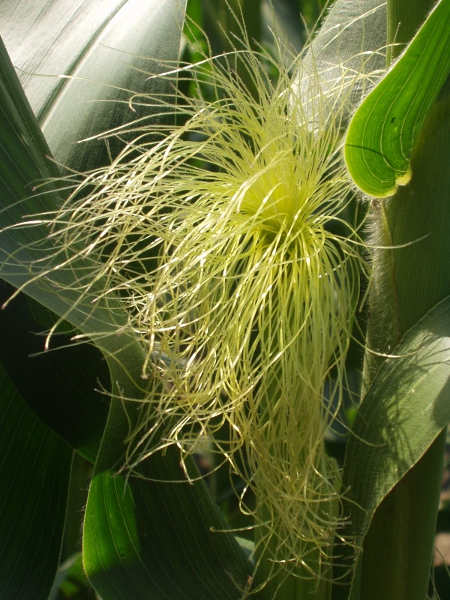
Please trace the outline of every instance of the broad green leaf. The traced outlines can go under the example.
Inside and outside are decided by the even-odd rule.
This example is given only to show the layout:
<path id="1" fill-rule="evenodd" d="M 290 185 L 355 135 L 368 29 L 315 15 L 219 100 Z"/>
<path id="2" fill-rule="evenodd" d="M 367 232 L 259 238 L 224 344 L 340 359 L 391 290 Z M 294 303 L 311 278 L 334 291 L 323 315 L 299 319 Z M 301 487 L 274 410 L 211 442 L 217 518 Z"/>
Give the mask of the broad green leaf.
<path id="1" fill-rule="evenodd" d="M 448 401 L 450 389 L 450 299 L 446 298 L 428 313 L 418 324 L 408 331 L 400 345 L 394 351 L 395 357 L 387 359 L 360 407 L 349 439 L 344 470 L 343 486 L 348 491 L 344 511 L 348 519 L 347 534 L 351 536 L 357 546 L 361 545 L 377 507 L 400 480 L 419 460 L 450 421 L 450 405 Z"/>
<path id="2" fill-rule="evenodd" d="M 353 179 L 359 188 L 368 195 L 381 198 L 394 195 L 398 186 L 407 184 L 411 178 L 411 153 L 427 114 L 438 95 L 450 71 L 450 3 L 446 0 L 440 0 L 405 52 L 395 65 L 358 108 L 350 123 L 345 144 L 345 160 Z"/>
<path id="3" fill-rule="evenodd" d="M 124 477 L 115 476 L 112 471 L 97 471 L 91 485 L 86 513 L 83 541 L 84 566 L 91 582 L 101 596 L 110 600 L 171 600 L 175 598 L 182 600 L 240 599 L 253 569 L 233 537 L 226 532 L 226 524 L 211 504 L 208 492 L 202 481 L 192 486 L 186 481 L 175 452 L 170 450 L 166 456 L 154 455 L 143 467 L 141 475 L 158 479 L 152 482 L 132 477 L 126 482 Z"/>
<path id="4" fill-rule="evenodd" d="M 70 341 L 74 331 L 60 332 L 56 335 L 52 351 L 44 352 L 45 332 L 54 324 L 54 315 L 22 293 L 6 308 L 0 312 L 0 359 L 16 389 L 36 415 L 44 423 L 63 438 L 70 446 L 91 462 L 95 462 L 109 409 L 109 398 L 99 390 L 108 388 L 108 370 L 100 352 L 90 344 L 75 345 Z M 13 294 L 14 288 L 3 284 L 0 294 L 0 306 Z"/>
<path id="5" fill-rule="evenodd" d="M 26 293 L 61 316 L 70 315 L 70 322 L 91 337 L 116 333 L 118 328 L 127 324 L 126 316 L 120 309 L 118 303 L 92 302 L 92 298 L 102 289 L 98 286 L 92 289 L 92 297 L 79 301 L 79 293 L 76 288 L 77 277 L 89 276 L 89 263 L 81 261 L 65 269 L 52 270 L 59 262 L 59 257 L 55 257 L 52 241 L 48 239 L 48 231 L 45 225 L 19 226 L 24 218 L 54 211 L 60 202 L 60 194 L 55 184 L 49 183 L 44 194 L 35 189 L 35 184 L 51 180 L 55 168 L 48 158 L 49 152 L 44 139 L 8 59 L 4 46 L 0 45 L 0 137 L 1 141 L 0 190 L 3 206 L 0 219 L 0 276 L 18 289 L 26 283 Z M 118 345 L 116 340 L 109 340 L 103 347 L 111 343 L 114 350 Z M 48 269 L 53 274 L 46 278 L 42 276 Z"/>
<path id="6" fill-rule="evenodd" d="M 128 101 L 134 93 L 168 93 L 164 80 L 149 79 L 149 74 L 154 74 L 166 69 L 162 62 L 177 59 L 186 0 L 86 0 L 80 5 L 70 0 L 42 0 L 33 2 L 32 7 L 27 0 L 4 0 L 0 5 L 0 32 L 53 155 L 60 164 L 82 172 L 109 162 L 109 153 L 116 154 L 127 134 L 109 140 L 108 147 L 104 141 L 92 141 L 87 144 L 76 144 L 81 140 L 153 115 L 157 107 L 138 99 L 131 108 Z"/>
<path id="7" fill-rule="evenodd" d="M 193 485 L 174 483 L 164 487 L 160 481 L 180 480 L 182 473 L 177 456 L 170 452 L 147 462 L 143 474 L 147 479 L 130 479 L 128 488 L 123 477 L 115 476 L 124 459 L 124 440 L 136 419 L 137 402 L 125 403 L 121 397 L 139 399 L 145 394 L 140 377 L 144 352 L 131 333 L 126 330 L 126 316 L 118 302 L 100 300 L 92 303 L 87 297 L 80 300 L 76 285 L 77 277 L 89 276 L 89 264 L 77 260 L 67 269 L 50 270 L 56 263 L 45 227 L 6 228 L 1 232 L 2 276 L 14 286 L 25 284 L 26 293 L 54 311 L 95 341 L 104 354 L 109 366 L 114 395 L 89 494 L 84 531 L 85 567 L 96 589 L 109 598 L 130 596 L 130 576 L 138 583 L 137 592 L 147 599 L 149 591 L 157 584 L 170 598 L 181 589 L 199 590 L 203 597 L 211 597 L 217 591 L 225 598 L 240 597 L 238 587 L 244 588 L 251 568 L 232 535 L 225 533 L 216 534 L 211 529 L 224 530 L 225 525 L 202 482 Z M 50 177 L 40 143 L 40 134 L 18 86 L 11 95 L 11 85 L 4 85 L 0 90 L 4 100 L 1 104 L 4 113 L 2 137 L 3 168 L 0 172 L 0 185 L 4 197 L 12 202 L 3 215 L 3 225 L 18 223 L 25 208 L 32 214 L 58 205 L 57 191 L 51 188 L 45 196 L 33 194 L 29 183 Z M 165 571 L 150 569 L 149 565 L 162 563 L 167 566 Z M 47 276 L 36 281 L 32 278 L 48 269 Z M 203 576 L 200 566 L 204 569 L 209 564 L 209 576 Z M 166 541 L 172 537 L 178 541 L 173 547 Z M 92 289 L 93 297 L 102 286 Z M 183 564 L 196 568 L 182 570 Z M 196 468 L 188 461 L 189 468 Z"/>
<path id="8" fill-rule="evenodd" d="M 2 311 L 2 347 L 1 354 L 11 370 L 11 377 L 19 386 L 24 398 L 28 399 L 47 424 L 54 428 L 83 454 L 93 460 L 99 444 L 106 417 L 106 408 L 98 399 L 98 394 L 92 393 L 88 397 L 80 379 L 68 394 L 75 401 L 75 405 L 63 400 L 64 387 L 55 395 L 56 376 L 66 371 L 61 354 L 45 359 L 48 365 L 52 364 L 58 369 L 53 377 L 48 370 L 44 378 L 30 386 L 20 372 L 28 355 L 44 349 L 44 338 L 32 336 L 31 331 L 38 333 L 46 330 L 45 324 L 33 323 L 36 314 L 40 311 L 39 305 L 31 306 L 30 301 L 13 303 Z M 0 134 L 2 142 L 0 168 L 0 189 L 2 204 L 0 223 L 3 228 L 22 222 L 24 215 L 54 210 L 60 201 L 59 194 L 50 188 L 44 197 L 33 190 L 33 185 L 56 175 L 53 163 L 46 158 L 49 151 L 7 56 L 6 51 L 0 40 Z M 32 263 L 42 253 L 52 254 L 52 245 L 46 241 L 47 232 L 45 227 L 0 230 L 0 275 L 13 286 L 18 287 L 32 277 Z M 71 310 L 76 302 L 76 296 L 71 292 L 56 294 L 54 285 L 48 283 L 42 287 L 30 285 L 29 292 L 33 290 L 35 299 L 61 314 Z M 86 381 L 91 385 L 101 374 L 101 365 L 95 371 L 91 352 L 89 363 L 82 359 L 77 367 L 86 369 Z M 43 360 L 35 359 L 27 370 L 27 377 L 39 377 L 39 372 L 43 373 Z M 92 307 L 85 303 L 84 314 L 78 310 L 78 324 L 87 324 L 87 315 L 92 314 Z M 66 271 L 59 283 L 69 285 L 74 277 Z M 3 303 L 11 294 L 11 290 L 5 289 L 2 293 Z M 57 416 L 61 411 L 63 405 L 66 419 L 60 420 Z M 27 339 L 32 338 L 35 343 L 28 347 Z M 29 245 L 43 241 L 32 250 Z M 49 377 L 53 383 L 49 385 L 44 382 Z M 71 429 L 71 434 L 66 438 L 67 428 Z M 37 393 L 39 389 L 43 389 L 41 397 Z M 77 390 L 80 394 L 76 403 Z M 116 327 L 110 323 L 110 330 Z"/>
<path id="9" fill-rule="evenodd" d="M 101 142 L 80 146 L 73 143 L 86 135 L 92 135 L 143 115 L 139 111 L 151 114 L 151 110 L 140 105 L 133 111 L 124 100 L 128 96 L 125 88 L 150 91 L 145 70 L 156 67 L 149 57 L 157 55 L 160 60 L 177 53 L 182 17 L 182 4 L 176 4 L 177 23 L 174 29 L 174 41 L 170 43 L 162 23 L 171 10 L 170 1 L 159 5 L 157 11 L 152 3 L 121 2 L 84 2 L 82 12 L 70 1 L 58 0 L 34 2 L 31 10 L 28 2 L 11 2 L 7 0 L 0 5 L 0 28 L 6 39 L 33 107 L 44 125 L 48 138 L 52 130 L 57 139 L 56 150 L 60 161 L 68 161 L 70 168 L 93 167 L 105 159 L 106 146 Z M 64 419 L 57 418 L 61 405 L 60 397 L 56 399 L 52 410 L 40 403 L 40 414 L 51 427 L 57 426 L 62 435 L 68 434 L 70 443 L 74 442 L 74 435 L 78 436 L 75 447 L 83 453 L 76 425 L 85 439 L 89 438 L 87 423 L 82 421 L 98 409 L 96 429 L 97 448 L 100 440 L 99 434 L 105 423 L 105 403 L 98 402 L 98 394 L 86 395 L 86 388 L 77 390 L 72 386 L 74 396 L 79 395 L 78 409 L 73 413 L 66 401 Z M 3 213 L 3 225 L 20 220 L 23 214 L 53 209 L 60 202 L 56 194 L 48 194 L 41 203 L 38 196 L 25 207 L 10 207 L 11 220 Z M 86 372 L 87 378 L 91 383 L 103 368 L 99 361 L 92 363 L 92 353 L 82 352 L 78 349 L 78 366 Z M 12 83 L 14 79 L 7 66 L 7 61 L 3 60 L 3 81 L 12 97 L 20 97 L 22 91 Z M 49 176 L 43 173 L 30 172 L 27 159 L 22 181 L 29 193 L 33 183 Z M 39 131 L 34 131 L 34 141 L 42 155 L 50 154 Z M 20 102 L 15 104 L 22 107 L 25 127 L 34 129 L 29 123 L 32 118 L 25 104 Z M 17 327 L 23 330 L 26 322 L 29 329 L 32 325 L 28 315 L 16 322 Z M 9 161 L 3 161 L 9 175 L 13 176 L 7 185 L 14 186 L 14 172 Z M 154 94 L 162 91 L 161 80 L 151 80 Z M 52 176 L 57 175 L 54 165 L 48 160 L 41 167 L 48 168 Z M 59 354 L 52 356 L 54 363 L 67 361 Z M 29 240 L 25 235 L 18 240 L 23 248 Z M 59 74 L 72 76 L 77 79 L 58 78 Z M 28 255 L 21 260 L 25 265 L 32 257 Z M 15 246 L 13 242 L 5 246 L 12 252 Z M 19 285 L 17 272 L 13 283 Z M 52 395 L 46 394 L 47 406 Z M 33 330 L 43 330 L 35 323 Z M 36 407 L 37 398 L 30 399 Z M 22 340 L 29 334 L 24 330 Z M 164 34 L 164 44 L 159 43 Z M 41 230 L 42 238 L 47 233 Z M 82 381 L 77 377 L 77 385 Z"/>
<path id="10" fill-rule="evenodd" d="M 132 111 L 126 102 L 131 94 L 126 89 L 160 93 L 164 85 L 158 80 L 147 81 L 147 70 L 155 70 L 155 62 L 149 58 L 156 55 L 160 61 L 177 55 L 183 12 L 181 3 L 164 2 L 159 4 L 120 1 L 110 2 L 86 1 L 81 8 L 66 0 L 48 0 L 35 3 L 6 1 L 0 5 L 0 27 L 33 107 L 59 160 L 75 169 L 92 168 L 105 160 L 107 148 L 103 141 L 81 145 L 73 144 L 78 140 L 152 113 L 152 109 L 139 104 Z M 98 393 L 89 398 L 84 392 L 79 395 L 84 401 L 84 407 L 72 412 L 66 402 L 65 411 L 66 419 L 57 418 L 61 405 L 60 395 L 54 396 L 46 393 L 46 404 L 53 402 L 53 410 L 39 402 L 41 418 L 50 417 L 46 424 L 58 427 L 59 432 L 72 444 L 77 436 L 75 448 L 83 453 L 76 425 L 85 439 L 89 438 L 89 428 L 83 417 L 90 418 L 98 409 L 95 447 L 100 443 L 99 434 L 105 423 L 105 403 L 99 402 Z M 37 158 L 51 153 L 39 132 L 35 130 L 33 136 L 39 152 L 24 162 L 25 175 L 19 183 L 23 198 L 29 194 L 34 183 L 58 174 L 52 162 Z M 2 213 L 2 225 L 20 221 L 24 214 L 54 209 L 60 202 L 57 194 L 48 194 L 42 199 L 35 193 L 33 201 L 28 197 L 26 205 L 11 206 L 7 214 Z M 84 352 L 79 347 L 77 365 L 85 374 L 86 384 L 90 385 L 103 366 L 98 361 L 92 362 L 92 352 Z M 20 167 L 20 157 L 9 147 L 9 160 L 3 161 L 5 186 L 13 188 L 21 178 L 10 167 L 11 163 Z M 33 258 L 22 250 L 31 240 L 29 236 L 14 232 L 21 248 L 15 259 L 23 264 L 10 281 L 17 286 L 21 283 L 20 272 Z M 2 79 L 11 97 L 20 98 L 22 94 L 4 57 Z M 15 105 L 27 129 L 33 130 L 33 115 L 22 98 Z M 32 327 L 29 316 L 20 314 L 19 303 L 14 303 L 7 309 L 8 321 L 17 315 L 16 326 L 25 320 L 28 328 Z M 53 364 L 63 364 L 69 359 L 67 351 L 65 358 L 60 352 L 52 355 Z M 11 240 L 3 246 L 11 254 L 18 244 Z M 45 230 L 36 231 L 35 239 L 46 236 Z M 165 19 L 165 26 L 161 26 L 165 15 L 177 17 Z M 72 297 L 66 304 L 66 308 L 75 301 Z M 37 171 L 30 167 L 37 160 Z M 33 331 L 42 331 L 36 323 Z M 24 150 L 28 151 L 32 146 L 27 143 Z M 168 42 L 172 35 L 174 45 Z M 9 122 L 6 113 L 3 122 Z M 21 337 L 28 336 L 28 329 Z M 113 140 L 108 149 L 112 151 Z"/>
<path id="11" fill-rule="evenodd" d="M 322 85 L 325 90 L 329 87 L 335 88 L 337 82 L 342 81 L 343 73 L 347 73 L 350 79 L 352 73 L 372 73 L 385 68 L 386 24 L 386 3 L 382 0 L 360 0 L 356 2 L 350 2 L 346 0 L 336 0 L 332 5 L 305 58 L 307 67 L 305 73 L 311 72 L 311 67 L 316 68 L 321 77 Z M 366 90 L 362 79 L 352 90 L 348 108 L 350 115 Z M 308 88 L 308 80 L 303 83 Z"/>
<path id="12" fill-rule="evenodd" d="M 19 600 L 46 600 L 51 588 L 59 560 L 66 507 L 72 451 L 60 438 L 37 419 L 16 391 L 3 368 L 0 366 L 0 479 L 2 492 L 0 500 L 0 598 Z"/>

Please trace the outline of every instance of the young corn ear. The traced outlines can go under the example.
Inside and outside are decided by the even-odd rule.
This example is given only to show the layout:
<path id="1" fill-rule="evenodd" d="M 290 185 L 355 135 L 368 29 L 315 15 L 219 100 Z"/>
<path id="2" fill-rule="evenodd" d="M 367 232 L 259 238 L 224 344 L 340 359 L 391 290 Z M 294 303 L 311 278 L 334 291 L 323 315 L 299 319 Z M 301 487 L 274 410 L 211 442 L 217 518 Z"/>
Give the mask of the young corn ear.
<path id="1" fill-rule="evenodd" d="M 241 497 L 242 509 L 254 513 L 256 532 L 255 565 L 265 576 L 255 579 L 256 589 L 275 577 L 277 590 L 288 575 L 311 581 L 316 588 L 321 579 L 329 579 L 333 539 L 339 526 L 340 489 L 338 468 L 325 452 L 323 439 L 335 416 L 345 386 L 345 359 L 358 300 L 360 276 L 365 270 L 358 234 L 343 219 L 352 187 L 340 156 L 348 101 L 357 77 L 342 70 L 342 77 L 324 90 L 313 60 L 307 73 L 300 58 L 287 67 L 266 54 L 245 49 L 177 69 L 166 76 L 185 79 L 198 90 L 195 98 L 181 95 L 168 99 L 141 99 L 161 103 L 161 113 L 180 120 L 176 127 L 159 123 L 136 125 L 136 137 L 110 166 L 89 176 L 54 218 L 52 232 L 69 266 L 72 248 L 79 248 L 78 255 L 100 257 L 91 280 L 78 282 L 85 293 L 93 281 L 108 281 L 103 294 L 119 296 L 128 310 L 130 323 L 148 352 L 142 375 L 149 382 L 149 391 L 138 428 L 130 433 L 127 469 L 132 473 L 142 459 L 170 445 L 178 446 L 182 458 L 194 452 L 204 437 L 214 440 L 216 451 L 257 495 L 257 509 L 252 511 Z M 298 86 L 289 74 L 301 73 L 302 85 Z"/>

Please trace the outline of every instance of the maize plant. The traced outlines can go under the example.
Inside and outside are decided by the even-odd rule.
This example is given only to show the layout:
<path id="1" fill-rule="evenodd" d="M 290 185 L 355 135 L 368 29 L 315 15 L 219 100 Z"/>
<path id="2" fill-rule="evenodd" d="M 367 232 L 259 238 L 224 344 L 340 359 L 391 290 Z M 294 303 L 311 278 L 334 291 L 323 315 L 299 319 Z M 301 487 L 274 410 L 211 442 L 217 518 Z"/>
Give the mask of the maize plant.
<path id="1" fill-rule="evenodd" d="M 112 2 L 100 10 L 89 1 L 77 11 L 56 0 L 35 16 L 24 4 L 6 2 L 0 10 L 2 120 L 0 275 L 4 279 L 1 346 L 3 479 L 7 491 L 2 509 L 0 596 L 10 598 L 100 597 L 104 600 L 158 598 L 195 600 L 256 598 L 341 600 L 439 597 L 430 577 L 449 403 L 447 399 L 450 307 L 446 280 L 448 191 L 448 79 L 450 64 L 450 1 L 435 4 L 338 0 L 322 13 L 316 3 L 221 1 Z M 346 445 L 345 460 L 335 449 Z"/>

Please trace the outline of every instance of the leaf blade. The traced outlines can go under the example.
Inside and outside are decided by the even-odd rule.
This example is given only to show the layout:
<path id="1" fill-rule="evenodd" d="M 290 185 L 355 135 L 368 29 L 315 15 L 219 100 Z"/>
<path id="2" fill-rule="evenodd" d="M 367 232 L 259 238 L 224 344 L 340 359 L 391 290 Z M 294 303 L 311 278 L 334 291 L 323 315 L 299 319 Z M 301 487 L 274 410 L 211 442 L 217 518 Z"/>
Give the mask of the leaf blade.
<path id="1" fill-rule="evenodd" d="M 110 155 L 115 156 L 122 147 L 127 134 L 110 139 L 107 147 L 104 140 L 95 140 L 83 145 L 77 142 L 138 120 L 150 118 L 158 109 L 146 102 L 135 102 L 132 107 L 128 100 L 136 93 L 167 94 L 167 84 L 161 79 L 149 79 L 149 75 L 159 73 L 167 68 L 166 61 L 174 61 L 173 43 L 176 39 L 175 61 L 178 56 L 179 44 L 183 25 L 185 0 L 85 0 L 80 8 L 70 0 L 48 0 L 42 3 L 44 10 L 38 10 L 38 2 L 32 11 L 27 1 L 4 0 L 0 8 L 0 21 L 5 42 L 14 64 L 19 70 L 20 78 L 53 155 L 58 163 L 80 173 L 110 162 Z"/>
<path id="2" fill-rule="evenodd" d="M 0 430 L 0 480 L 4 491 L 0 504 L 0 595 L 5 598 L 46 600 L 51 589 L 58 566 L 65 515 L 72 451 L 60 438 L 37 419 L 18 394 L 3 368 L 0 365 L 0 403 L 1 407 Z"/>
<path id="3" fill-rule="evenodd" d="M 349 171 L 358 187 L 368 195 L 381 198 L 394 195 L 399 185 L 406 185 L 411 178 L 410 160 L 412 150 L 423 123 L 450 71 L 450 7 L 448 2 L 441 0 L 430 15 L 400 59 L 357 109 L 349 126 L 345 143 L 345 160 Z"/>
<path id="4" fill-rule="evenodd" d="M 450 385 L 450 297 L 437 304 L 416 326 L 409 330 L 395 351 L 396 357 L 387 359 L 366 396 L 358 412 L 348 444 L 343 477 L 343 485 L 348 492 L 343 512 L 348 516 L 347 533 L 357 546 L 361 545 L 377 508 L 387 495 L 420 459 L 450 421 L 450 406 L 448 402 Z M 346 555 L 346 566 L 350 566 L 357 556 L 349 547 L 339 547 Z"/>

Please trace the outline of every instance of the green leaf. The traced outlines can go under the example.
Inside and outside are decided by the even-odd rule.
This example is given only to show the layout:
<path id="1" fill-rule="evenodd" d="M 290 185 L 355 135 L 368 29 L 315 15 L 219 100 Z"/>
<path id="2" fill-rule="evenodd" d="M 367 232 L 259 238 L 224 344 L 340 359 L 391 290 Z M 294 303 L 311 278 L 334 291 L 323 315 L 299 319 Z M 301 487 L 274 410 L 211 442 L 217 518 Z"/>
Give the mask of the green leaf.
<path id="1" fill-rule="evenodd" d="M 0 503 L 0 598 L 19 600 L 46 600 L 51 589 L 56 570 L 58 566 L 65 515 L 72 451 L 61 439 L 38 420 L 20 397 L 2 367 L 0 366 L 0 479 L 2 491 Z"/>
<path id="2" fill-rule="evenodd" d="M 93 286 L 91 296 L 81 299 L 77 287 L 77 278 L 90 275 L 93 262 L 76 260 L 67 268 L 54 269 L 59 263 L 60 257 L 56 256 L 46 226 L 34 224 L 28 227 L 21 225 L 24 215 L 37 215 L 55 210 L 60 201 L 60 194 L 55 184 L 49 183 L 44 194 L 35 190 L 34 183 L 51 180 L 53 172 L 52 162 L 47 159 L 49 152 L 44 139 L 8 59 L 5 48 L 0 43 L 0 138 L 2 142 L 0 168 L 0 192 L 5 205 L 0 215 L 0 223 L 3 228 L 0 232 L 0 276 L 16 288 L 26 285 L 26 293 L 57 314 L 67 318 L 76 327 L 88 336 L 96 339 L 99 347 L 110 356 L 128 340 L 129 332 L 122 337 L 116 332 L 127 325 L 127 317 L 117 302 L 93 301 L 96 294 L 102 291 L 101 285 Z"/>
<path id="3" fill-rule="evenodd" d="M 71 339 L 73 331 L 56 333 L 52 351 L 43 353 L 45 333 L 54 324 L 55 316 L 36 302 L 21 293 L 5 310 L 0 311 L 0 359 L 16 389 L 39 419 L 59 435 L 74 449 L 92 463 L 95 461 L 109 410 L 109 398 L 99 390 L 108 388 L 108 370 L 100 352 L 91 344 L 72 344 Z M 0 289 L 0 306 L 13 294 L 14 288 L 5 284 Z"/>
<path id="4" fill-rule="evenodd" d="M 446 0 L 441 0 L 430 15 L 400 59 L 358 108 L 350 124 L 345 144 L 345 158 L 347 166 L 357 186 L 368 195 L 381 198 L 393 195 L 399 185 L 406 185 L 411 179 L 411 153 L 427 113 L 436 99 L 450 71 L 450 3 Z"/>
<path id="5" fill-rule="evenodd" d="M 105 332 L 105 328 L 113 334 L 127 319 L 115 305 L 116 315 L 111 307 L 97 305 L 94 309 L 88 299 L 80 306 L 77 292 L 70 290 L 74 282 L 74 273 L 69 270 L 60 273 L 50 282 L 39 284 L 30 283 L 36 260 L 53 252 L 51 243 L 47 241 L 47 231 L 45 227 L 6 229 L 22 221 L 24 216 L 55 210 L 60 203 L 60 195 L 55 186 L 47 185 L 45 194 L 34 190 L 34 185 L 58 176 L 54 163 L 49 158 L 50 152 L 12 67 L 4 46 L 0 42 L 0 80 L 1 114 L 0 133 L 2 141 L 2 158 L 0 166 L 0 187 L 4 207 L 0 215 L 0 224 L 5 230 L 1 231 L 0 268 L 1 276 L 14 286 L 19 287 L 28 282 L 27 293 L 59 315 L 72 312 L 72 323 L 86 333 Z M 33 315 L 43 311 L 29 299 L 27 303 L 12 303 L 3 314 L 4 325 L 2 329 L 3 342 L 1 353 L 14 380 L 30 405 L 45 422 L 59 433 L 75 448 L 90 460 L 94 461 L 106 420 L 108 406 L 93 389 L 106 368 L 91 350 L 72 347 L 63 357 L 61 352 L 29 362 L 27 354 L 44 349 L 43 338 L 35 338 L 30 332 L 42 332 L 47 328 L 33 321 Z M 70 376 L 70 371 L 74 372 L 74 385 L 63 378 Z M 64 363 L 76 354 L 69 370 Z M 31 386 L 27 385 L 32 377 L 40 379 Z M 23 371 L 25 360 L 29 363 L 25 375 Z M 45 267 L 51 268 L 50 260 L 46 259 Z M 44 363 L 53 370 L 45 371 Z M 2 11 L 6 10 L 6 4 L 2 4 Z M 56 20 L 58 13 L 51 12 Z M 62 100 L 57 105 L 62 110 Z M 28 344 L 31 337 L 34 343 Z"/>
<path id="6" fill-rule="evenodd" d="M 374 72 L 385 67 L 384 49 L 386 45 L 386 22 L 387 16 L 386 3 L 379 0 L 360 0 L 356 2 L 350 2 L 346 0 L 336 0 L 331 6 L 322 26 L 313 40 L 310 49 L 305 58 L 306 65 L 305 74 L 317 69 L 322 81 L 322 87 L 326 90 L 328 86 L 335 90 L 336 82 L 342 80 L 343 68 L 348 74 Z M 355 106 L 360 100 L 365 91 L 362 81 L 353 88 L 349 103 L 349 114 L 353 112 Z M 309 84 L 307 80 L 303 83 L 307 89 Z"/>
<path id="7" fill-rule="evenodd" d="M 182 600 L 211 600 L 240 600 L 253 568 L 233 536 L 226 532 L 226 524 L 211 504 L 208 491 L 202 481 L 189 486 L 179 465 L 179 456 L 172 450 L 164 457 L 156 454 L 143 469 L 143 476 L 152 476 L 156 481 L 132 478 L 127 481 L 110 471 L 97 472 L 92 481 L 86 513 L 83 542 L 84 567 L 92 584 L 102 597 L 112 600 L 171 600 L 175 598 Z"/>
<path id="8" fill-rule="evenodd" d="M 408 331 L 400 345 L 395 350 L 394 357 L 387 359 L 366 396 L 358 412 L 349 440 L 344 468 L 343 487 L 348 489 L 344 512 L 348 518 L 347 535 L 351 536 L 357 546 L 362 544 L 376 509 L 385 497 L 420 459 L 450 420 L 450 404 L 448 400 L 450 388 L 450 298 L 446 298 L 428 313 L 418 324 Z"/>
<path id="9" fill-rule="evenodd" d="M 92 135 L 140 116 L 139 110 L 150 116 L 153 110 L 140 104 L 134 112 L 127 103 L 130 93 L 125 88 L 157 93 L 162 91 L 162 81 L 153 79 L 148 83 L 146 70 L 155 70 L 155 62 L 144 56 L 156 56 L 161 60 L 177 54 L 183 12 L 181 3 L 164 2 L 156 11 L 155 3 L 123 2 L 106 2 L 100 8 L 97 0 L 84 2 L 82 9 L 65 0 L 54 0 L 32 4 L 7 0 L 0 5 L 1 27 L 29 97 L 45 128 L 48 137 L 57 141 L 53 146 L 59 160 L 78 170 L 84 166 L 95 167 L 107 157 L 105 142 L 77 145 L 73 143 L 86 135 Z M 53 163 L 43 157 L 50 154 L 48 146 L 34 122 L 34 118 L 7 58 L 5 49 L 1 46 L 2 58 L 1 62 L 3 89 L 2 139 L 5 145 L 0 174 L 4 199 L 9 198 L 10 207 L 0 215 L 0 225 L 5 226 L 20 222 L 23 215 L 54 210 L 60 203 L 59 193 L 52 191 L 42 196 L 32 192 L 34 184 L 58 175 Z M 99 445 L 101 432 L 105 422 L 105 403 L 100 402 L 97 394 L 86 395 L 86 389 L 104 368 L 99 361 L 92 362 L 92 353 L 78 348 L 76 366 L 85 373 L 86 381 L 76 410 L 72 412 L 70 401 L 65 403 L 65 419 L 58 418 L 61 408 L 61 396 L 47 393 L 45 406 L 34 396 L 30 401 L 50 426 L 55 427 L 79 452 L 92 454 Z M 3 276 L 17 287 L 32 277 L 30 265 L 37 256 L 37 246 L 30 253 L 27 246 L 47 237 L 45 227 L 2 233 Z M 61 315 L 70 310 L 77 303 L 76 295 L 70 292 L 55 294 L 55 289 L 43 290 L 30 285 L 26 291 Z M 113 332 L 119 325 L 105 310 L 97 309 L 98 319 L 92 320 L 92 306 L 87 302 L 77 315 L 73 310 L 76 325 L 84 324 L 84 331 L 104 330 L 103 320 L 110 321 L 109 329 Z M 16 327 L 28 328 L 14 337 L 23 339 L 30 330 L 43 331 L 38 324 L 33 326 L 29 312 L 15 303 L 6 311 L 8 323 L 17 314 Z M 89 418 L 96 432 L 88 450 L 80 445 L 81 439 L 87 440 L 94 432 L 84 418 Z M 57 285 L 67 288 L 73 281 L 73 274 L 61 276 Z M 40 243 L 41 255 L 52 252 L 51 245 Z M 53 365 L 69 360 L 69 351 L 64 359 L 53 355 Z M 69 75 L 76 79 L 60 78 L 58 74 Z M 12 355 L 5 353 L 11 367 Z M 91 420 L 98 411 L 96 424 Z M 36 343 L 28 353 L 38 349 Z M 13 378 L 20 384 L 21 376 Z M 27 353 L 24 345 L 21 352 Z"/>
<path id="10" fill-rule="evenodd" d="M 165 70 L 164 61 L 176 60 L 183 23 L 185 0 L 84 0 L 80 6 L 71 0 L 42 0 L 34 3 L 31 9 L 28 0 L 3 0 L 0 5 L 0 31 L 12 60 L 53 155 L 59 163 L 81 173 L 109 162 L 109 154 L 116 155 L 127 137 L 126 133 L 110 140 L 108 146 L 101 139 L 80 145 L 76 142 L 137 120 L 152 117 L 157 109 L 149 103 L 139 101 L 130 106 L 129 99 L 135 93 L 168 93 L 164 80 L 148 79 L 149 75 Z"/>
<path id="11" fill-rule="evenodd" d="M 90 599 L 95 600 L 95 593 L 92 588 L 88 589 L 89 584 L 83 571 L 81 552 L 76 552 L 67 559 L 59 568 L 50 594 L 47 600 L 62 600 L 60 598 L 77 600 L 81 599 L 86 600 Z"/>
<path id="12" fill-rule="evenodd" d="M 52 255 L 52 245 L 43 226 L 4 228 L 0 236 L 1 275 L 14 286 L 24 285 L 26 293 L 54 311 L 94 340 L 104 354 L 110 370 L 113 398 L 89 494 L 84 527 L 84 560 L 86 570 L 95 588 L 107 599 L 128 598 L 132 590 L 135 598 L 149 598 L 152 589 L 157 585 L 158 597 L 181 597 L 181 590 L 189 590 L 200 598 L 239 598 L 252 568 L 232 535 L 223 531 L 226 526 L 203 483 L 187 484 L 161 482 L 179 481 L 183 476 L 178 457 L 173 451 L 146 461 L 142 475 L 145 479 L 129 479 L 127 488 L 125 478 L 115 472 L 124 463 L 125 439 L 136 420 L 137 402 L 125 403 L 122 398 L 142 399 L 145 395 L 140 376 L 145 351 L 126 328 L 127 318 L 119 303 L 112 300 L 91 301 L 102 288 L 93 286 L 92 296 L 80 299 L 76 283 L 79 277 L 89 277 L 90 263 L 75 260 L 69 268 L 52 270 L 58 259 Z M 19 88 L 5 83 L 0 89 L 0 107 L 5 118 L 0 120 L 3 166 L 0 170 L 0 189 L 11 204 L 1 215 L 4 227 L 18 223 L 24 211 L 34 213 L 54 208 L 59 202 L 57 190 L 51 187 L 45 195 L 33 193 L 30 184 L 50 176 L 42 150 L 44 143 Z M 179 38 L 171 41 L 173 51 L 178 52 Z M 163 12 L 163 20 L 168 17 L 173 25 L 173 14 Z M 195 472 L 193 461 L 187 461 L 188 468 Z M 7 72 L 5 80 L 14 79 Z"/>

